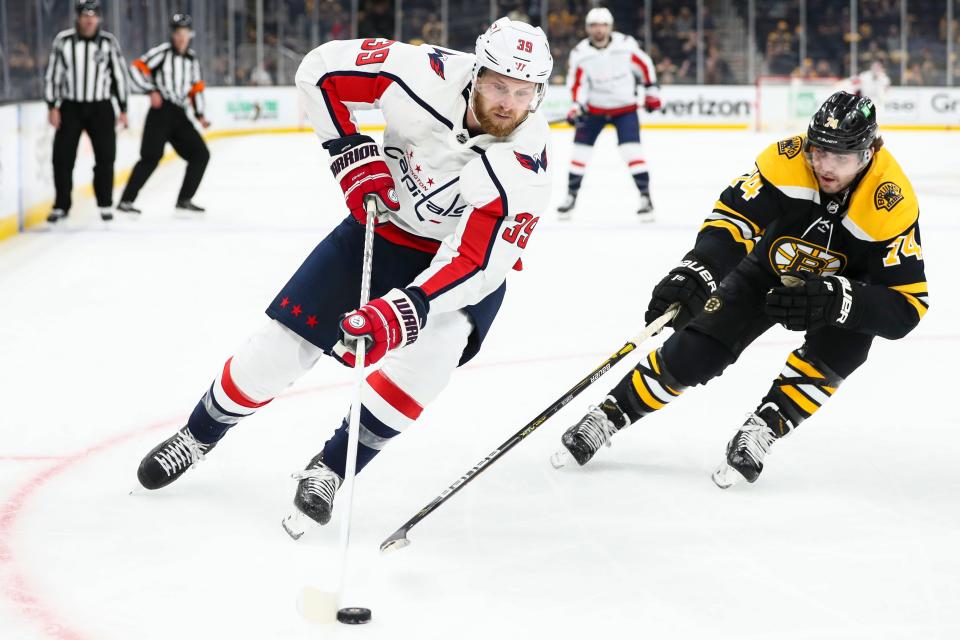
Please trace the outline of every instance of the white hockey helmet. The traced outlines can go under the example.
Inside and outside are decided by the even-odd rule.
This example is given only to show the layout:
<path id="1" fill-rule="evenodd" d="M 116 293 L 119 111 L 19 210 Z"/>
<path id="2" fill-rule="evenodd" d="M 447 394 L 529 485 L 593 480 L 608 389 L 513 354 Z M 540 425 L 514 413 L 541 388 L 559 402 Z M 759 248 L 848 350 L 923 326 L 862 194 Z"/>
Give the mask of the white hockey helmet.
<path id="1" fill-rule="evenodd" d="M 493 23 L 486 32 L 477 38 L 475 51 L 476 57 L 473 69 L 473 85 L 476 86 L 478 76 L 481 68 L 486 68 L 506 76 L 536 83 L 536 95 L 529 107 L 529 112 L 534 112 L 543 100 L 553 67 L 553 60 L 545 33 L 540 27 L 533 27 L 526 23 L 503 17 Z"/>
<path id="2" fill-rule="evenodd" d="M 598 24 L 603 24 L 612 26 L 614 21 L 612 14 L 607 8 L 601 7 L 597 7 L 590 10 L 587 14 L 585 20 L 585 25 Z"/>

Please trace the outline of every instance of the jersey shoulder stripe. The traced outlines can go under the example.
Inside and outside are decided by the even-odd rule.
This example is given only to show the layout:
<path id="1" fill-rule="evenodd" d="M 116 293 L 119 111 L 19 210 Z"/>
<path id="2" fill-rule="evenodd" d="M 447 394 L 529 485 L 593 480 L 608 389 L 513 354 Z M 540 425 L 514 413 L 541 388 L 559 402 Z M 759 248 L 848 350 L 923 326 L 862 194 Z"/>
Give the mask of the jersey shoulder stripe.
<path id="1" fill-rule="evenodd" d="M 855 236 L 862 240 L 876 242 L 887 241 L 904 233 L 918 220 L 919 212 L 918 200 L 911 184 L 892 154 L 886 148 L 881 148 L 874 157 L 873 164 L 864 178 L 853 193 L 848 213 L 843 222 L 845 227 Z"/>
<path id="2" fill-rule="evenodd" d="M 773 143 L 757 156 L 756 165 L 763 178 L 786 195 L 794 199 L 819 201 L 819 188 L 815 177 L 802 154 L 804 137 L 799 135 Z"/>

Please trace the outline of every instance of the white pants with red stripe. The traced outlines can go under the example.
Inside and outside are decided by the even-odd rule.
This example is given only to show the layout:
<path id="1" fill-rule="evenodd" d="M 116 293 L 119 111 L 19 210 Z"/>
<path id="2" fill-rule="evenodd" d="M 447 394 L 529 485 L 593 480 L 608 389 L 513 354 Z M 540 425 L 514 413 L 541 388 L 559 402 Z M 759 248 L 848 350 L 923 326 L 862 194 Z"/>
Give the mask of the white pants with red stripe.
<path id="1" fill-rule="evenodd" d="M 638 142 L 627 142 L 618 145 L 619 153 L 626 164 L 631 175 L 635 175 L 647 172 L 647 164 L 644 157 L 642 144 Z"/>
<path id="2" fill-rule="evenodd" d="M 372 450 L 380 450 L 389 438 L 402 431 L 418 418 L 424 407 L 441 393 L 457 366 L 473 328 L 471 320 L 462 310 L 432 315 L 415 343 L 385 356 L 379 369 L 367 375 L 361 394 L 363 408 L 371 417 L 361 426 L 360 443 Z M 226 430 L 267 403 L 312 368 L 323 354 L 321 350 L 274 320 L 270 320 L 228 361 L 191 418 L 190 428 L 201 441 L 209 442 L 220 438 Z"/>

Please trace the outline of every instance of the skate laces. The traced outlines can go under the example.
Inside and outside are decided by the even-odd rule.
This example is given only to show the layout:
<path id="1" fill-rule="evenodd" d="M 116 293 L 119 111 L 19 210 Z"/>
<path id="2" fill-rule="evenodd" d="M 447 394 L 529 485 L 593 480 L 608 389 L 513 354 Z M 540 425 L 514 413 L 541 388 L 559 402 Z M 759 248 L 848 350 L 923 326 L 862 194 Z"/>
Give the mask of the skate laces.
<path id="1" fill-rule="evenodd" d="M 592 406 L 581 421 L 577 428 L 576 435 L 589 444 L 594 451 L 598 450 L 602 446 L 612 446 L 611 439 L 612 435 L 618 430 L 611 420 L 609 420 L 604 412 L 598 406 Z"/>
<path id="2" fill-rule="evenodd" d="M 168 445 L 164 447 L 154 456 L 156 460 L 168 475 L 173 475 L 182 469 L 186 469 L 196 462 L 203 460 L 205 452 L 209 447 L 199 443 L 185 427 L 179 431 L 177 435 Z"/>
<path id="3" fill-rule="evenodd" d="M 771 448 L 773 442 L 777 439 L 775 435 L 762 418 L 756 414 L 750 413 L 741 429 L 737 441 L 737 449 L 749 455 L 755 463 L 760 463 Z"/>
<path id="4" fill-rule="evenodd" d="M 334 495 L 341 482 L 341 477 L 322 463 L 318 463 L 319 466 L 296 472 L 291 476 L 299 482 L 306 482 L 303 488 L 306 493 L 316 496 L 331 506 L 334 499 Z"/>

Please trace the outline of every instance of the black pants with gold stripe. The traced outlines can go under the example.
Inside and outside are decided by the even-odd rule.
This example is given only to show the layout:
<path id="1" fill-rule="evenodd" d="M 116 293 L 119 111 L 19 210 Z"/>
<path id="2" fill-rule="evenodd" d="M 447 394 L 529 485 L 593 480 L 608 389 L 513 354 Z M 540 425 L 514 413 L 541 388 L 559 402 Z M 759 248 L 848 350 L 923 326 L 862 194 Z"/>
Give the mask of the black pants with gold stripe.
<path id="1" fill-rule="evenodd" d="M 669 337 L 660 349 L 649 355 L 610 393 L 630 422 L 663 407 L 687 387 L 705 383 L 722 373 L 726 367 L 737 360 L 742 351 L 774 324 L 763 312 L 763 303 L 766 292 L 779 281 L 748 257 L 724 279 L 717 293 L 721 304 L 711 313 L 703 312 L 682 329 Z M 778 430 L 782 435 L 816 412 L 848 375 L 866 361 L 874 337 L 829 326 L 806 332 L 804 344 L 788 356 L 784 368 L 760 403 L 758 410 L 772 402 L 783 418 Z"/>

